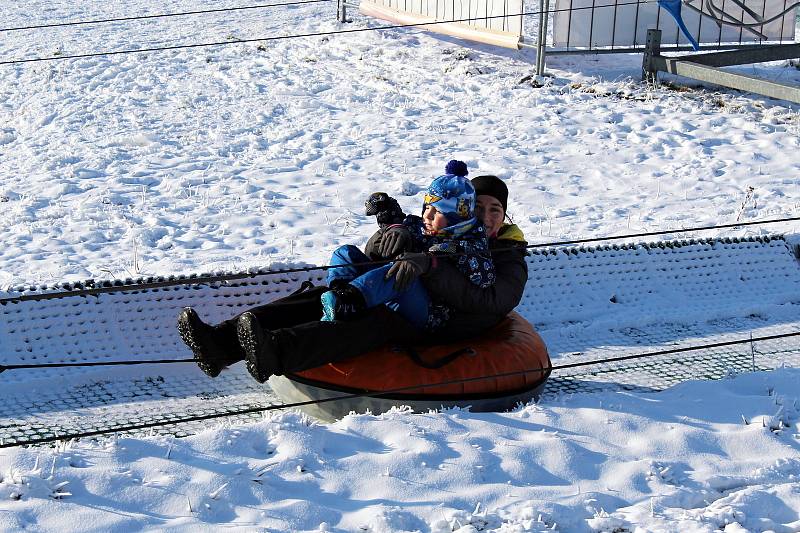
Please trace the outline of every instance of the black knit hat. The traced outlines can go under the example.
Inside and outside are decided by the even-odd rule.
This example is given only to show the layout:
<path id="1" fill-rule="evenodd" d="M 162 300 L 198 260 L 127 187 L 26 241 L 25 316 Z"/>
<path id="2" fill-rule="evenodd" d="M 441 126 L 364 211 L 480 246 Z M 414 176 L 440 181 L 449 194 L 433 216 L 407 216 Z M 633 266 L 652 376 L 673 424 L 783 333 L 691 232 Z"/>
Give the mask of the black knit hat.
<path id="1" fill-rule="evenodd" d="M 508 188 L 502 180 L 496 176 L 490 175 L 484 175 L 473 178 L 471 181 L 475 189 L 476 196 L 485 195 L 491 196 L 497 199 L 502 205 L 505 214 L 507 210 Z"/>

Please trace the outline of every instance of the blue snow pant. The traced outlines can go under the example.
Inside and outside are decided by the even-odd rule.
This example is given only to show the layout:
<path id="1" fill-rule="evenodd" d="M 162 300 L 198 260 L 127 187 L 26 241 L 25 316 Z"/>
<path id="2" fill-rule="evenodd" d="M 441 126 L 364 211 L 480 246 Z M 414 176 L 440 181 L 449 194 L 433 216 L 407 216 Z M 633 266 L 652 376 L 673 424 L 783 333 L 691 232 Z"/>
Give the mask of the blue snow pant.
<path id="1" fill-rule="evenodd" d="M 426 290 L 418 278 L 405 291 L 397 291 L 394 286 L 394 278 L 384 279 L 392 264 L 380 266 L 361 264 L 370 262 L 369 258 L 359 249 L 352 245 L 345 245 L 336 249 L 333 253 L 330 264 L 335 267 L 328 270 L 327 281 L 329 287 L 333 281 L 345 281 L 356 287 L 364 297 L 368 309 L 383 304 L 399 314 L 418 329 L 424 329 L 428 319 L 430 299 Z"/>

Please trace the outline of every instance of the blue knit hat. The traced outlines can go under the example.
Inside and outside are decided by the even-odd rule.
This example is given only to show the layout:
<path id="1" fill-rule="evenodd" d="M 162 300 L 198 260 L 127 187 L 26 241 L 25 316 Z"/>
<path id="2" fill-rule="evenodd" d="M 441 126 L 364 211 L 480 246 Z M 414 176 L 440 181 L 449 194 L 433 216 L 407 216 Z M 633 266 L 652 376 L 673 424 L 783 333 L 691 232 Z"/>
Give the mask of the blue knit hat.
<path id="1" fill-rule="evenodd" d="M 431 205 L 447 217 L 450 226 L 473 218 L 476 200 L 475 189 L 467 177 L 450 174 L 446 174 L 436 178 L 428 188 L 424 198 L 424 206 Z"/>
<path id="2" fill-rule="evenodd" d="M 468 171 L 467 166 L 463 161 L 457 160 L 450 160 L 446 165 L 445 170 L 445 174 L 450 174 L 458 176 L 467 176 L 469 172 Z"/>

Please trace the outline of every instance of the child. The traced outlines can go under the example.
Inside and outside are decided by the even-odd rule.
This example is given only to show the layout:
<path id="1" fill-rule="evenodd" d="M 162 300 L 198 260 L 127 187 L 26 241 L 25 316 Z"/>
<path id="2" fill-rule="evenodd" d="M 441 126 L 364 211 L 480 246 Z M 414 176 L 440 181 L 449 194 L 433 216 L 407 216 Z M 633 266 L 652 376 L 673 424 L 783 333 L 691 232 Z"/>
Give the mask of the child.
<path id="1" fill-rule="evenodd" d="M 453 261 L 464 275 L 473 283 L 483 289 L 494 284 L 494 270 L 483 225 L 474 217 L 475 189 L 466 177 L 466 166 L 462 162 L 456 174 L 446 174 L 435 179 L 425 194 L 422 217 L 408 216 L 401 220 L 412 236 L 412 253 L 403 254 L 395 263 L 383 266 L 363 265 L 370 259 L 354 246 L 343 246 L 335 251 L 331 263 L 336 266 L 328 271 L 328 284 L 332 290 L 322 294 L 323 320 L 341 320 L 355 317 L 365 309 L 385 304 L 420 329 L 433 331 L 444 325 L 450 314 L 449 307 L 432 301 L 418 277 L 436 267 L 438 261 L 446 260 Z M 394 204 L 392 218 L 400 220 L 399 206 Z M 454 166 L 448 163 L 448 170 Z"/>

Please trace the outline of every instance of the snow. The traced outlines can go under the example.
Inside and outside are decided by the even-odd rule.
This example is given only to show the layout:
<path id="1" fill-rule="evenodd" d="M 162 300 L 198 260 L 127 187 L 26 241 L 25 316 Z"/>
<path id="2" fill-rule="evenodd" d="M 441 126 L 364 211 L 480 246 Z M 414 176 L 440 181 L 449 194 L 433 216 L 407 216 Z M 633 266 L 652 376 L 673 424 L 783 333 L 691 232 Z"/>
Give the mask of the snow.
<path id="1" fill-rule="evenodd" d="M 534 57 L 529 49 L 518 53 L 434 38 L 419 31 L 391 31 L 5 66 L 0 93 L 3 169 L 0 197 L 7 198 L 0 219 L 9 236 L 0 254 L 4 266 L 0 284 L 231 269 L 289 259 L 324 263 L 336 245 L 365 242 L 374 221 L 363 216 L 362 201 L 367 192 L 388 188 L 408 211 L 418 211 L 423 189 L 451 157 L 466 160 L 473 175 L 492 172 L 507 180 L 514 198 L 508 212 L 532 242 L 797 214 L 798 160 L 793 155 L 800 142 L 800 116 L 796 108 L 742 94 L 653 89 L 637 81 L 640 56 L 550 58 L 553 76 L 539 89 L 528 83 Z M 277 33 L 335 30 L 338 26 L 326 4 L 224 14 L 7 33 L 0 47 L 1 58 L 25 58 L 110 50 L 265 36 Z M 202 8 L 204 4 L 136 2 L 111 6 L 89 3 L 79 10 L 61 3 L 25 3 L 46 22 Z M 784 62 L 768 71 L 769 78 L 800 81 L 800 71 Z M 32 22 L 12 4 L 4 3 L 7 26 Z"/>
<path id="2" fill-rule="evenodd" d="M 140 529 L 213 529 L 223 525 L 242 530 L 287 531 L 422 531 L 441 532 L 506 531 L 797 531 L 800 526 L 800 435 L 797 431 L 799 370 L 787 369 L 764 373 L 753 373 L 715 382 L 688 382 L 658 394 L 628 393 L 579 394 L 546 404 L 523 406 L 509 413 L 475 414 L 462 410 L 417 414 L 401 407 L 383 415 L 352 414 L 330 425 L 319 424 L 297 413 L 276 414 L 262 422 L 238 427 L 217 427 L 187 438 L 158 437 L 69 442 L 54 448 L 7 449 L 0 458 L 2 468 L 0 528 L 5 529 L 106 531 Z"/>
<path id="3" fill-rule="evenodd" d="M 369 192 L 387 190 L 411 213 L 420 208 L 423 189 L 451 157 L 465 160 L 472 175 L 491 172 L 506 180 L 511 191 L 509 213 L 531 243 L 799 215 L 800 113 L 797 106 L 736 92 L 646 86 L 639 81 L 640 55 L 549 57 L 550 78 L 532 79 L 534 53 L 498 50 L 408 29 L 214 47 L 0 66 L 0 225 L 4 234 L 0 257 L 0 285 L 196 272 L 325 262 L 336 245 L 365 243 L 374 226 L 361 207 Z M 682 531 L 800 531 L 800 443 L 796 368 L 709 382 L 688 382 L 657 394 L 611 392 L 565 396 L 505 413 L 477 414 L 458 410 L 414 415 L 401 408 L 384 415 L 357 414 L 326 426 L 294 413 L 277 414 L 258 424 L 213 427 L 191 438 L 131 437 L 63 443 L 54 448 L 13 448 L 0 451 L 0 531 L 63 531 L 197 530 L 342 531 Z M 0 60 L 220 41 L 339 29 L 330 3 L 221 14 L 3 33 Z M 219 7 L 216 2 L 59 2 L 0 2 L 3 27 Z M 783 82 L 800 82 L 800 70 L 788 61 L 738 69 Z M 795 223 L 726 231 L 730 234 L 798 233 Z M 370 23 L 355 15 L 354 29 Z"/>

